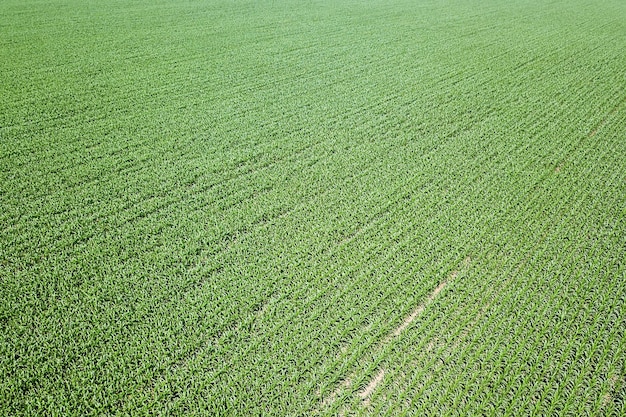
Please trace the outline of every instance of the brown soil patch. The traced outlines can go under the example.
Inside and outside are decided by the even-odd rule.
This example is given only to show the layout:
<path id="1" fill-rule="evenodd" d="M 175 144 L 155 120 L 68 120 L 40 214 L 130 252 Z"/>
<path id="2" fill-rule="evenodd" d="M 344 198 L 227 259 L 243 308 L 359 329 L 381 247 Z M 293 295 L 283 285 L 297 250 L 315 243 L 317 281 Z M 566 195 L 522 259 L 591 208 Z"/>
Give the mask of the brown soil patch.
<path id="1" fill-rule="evenodd" d="M 616 375 L 612 375 L 609 379 L 609 392 L 604 395 L 602 399 L 602 407 L 604 408 L 610 404 L 613 400 L 613 395 L 615 388 L 616 383 L 618 382 L 618 378 Z"/>
<path id="2" fill-rule="evenodd" d="M 447 284 L 446 280 L 438 285 L 425 301 L 421 304 L 408 316 L 404 320 L 394 331 L 392 334 L 394 337 L 400 335 L 402 331 L 404 331 L 424 310 L 427 304 L 431 302 L 441 291 Z M 456 270 L 455 272 L 457 275 L 458 273 Z"/>
<path id="3" fill-rule="evenodd" d="M 369 405 L 370 397 L 373 392 L 382 381 L 383 381 L 385 372 L 384 369 L 380 369 L 380 370 L 362 391 L 359 392 L 359 397 L 364 401 L 364 405 L 367 406 Z"/>
<path id="4" fill-rule="evenodd" d="M 341 394 L 342 390 L 350 387 L 352 382 L 350 378 L 348 377 L 340 383 L 334 391 L 327 397 L 326 397 L 322 403 L 322 407 L 326 407 L 333 403 L 340 394 Z"/>
<path id="5" fill-rule="evenodd" d="M 439 284 L 422 303 L 413 310 L 394 331 L 381 341 L 375 349 L 380 349 L 390 343 L 393 338 L 398 336 L 425 310 L 426 306 L 432 302 L 445 287 L 448 283 L 456 279 L 460 272 L 468 268 L 472 260 L 470 256 L 467 256 L 455 271 L 451 273 L 447 279 Z M 381 369 L 368 384 L 363 390 L 358 393 L 359 397 L 363 400 L 363 404 L 367 407 L 370 401 L 370 397 L 372 393 L 382 381 L 385 373 L 384 369 Z M 328 395 L 322 402 L 322 409 L 332 404 L 343 391 L 352 385 L 352 378 L 356 374 L 353 373 L 340 383 L 333 392 Z M 428 346 L 427 350 L 429 351 L 435 346 L 433 341 Z"/>

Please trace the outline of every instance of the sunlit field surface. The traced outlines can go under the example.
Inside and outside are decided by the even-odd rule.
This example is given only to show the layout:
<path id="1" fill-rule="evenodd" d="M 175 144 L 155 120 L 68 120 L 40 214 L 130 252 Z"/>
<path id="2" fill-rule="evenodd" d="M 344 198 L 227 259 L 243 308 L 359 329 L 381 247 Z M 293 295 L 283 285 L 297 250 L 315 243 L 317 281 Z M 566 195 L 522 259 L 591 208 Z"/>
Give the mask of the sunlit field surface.
<path id="1" fill-rule="evenodd" d="M 308 415 L 437 416 L 626 416 L 626 2 L 617 0 L 107 0 L 2 0 L 0 10 L 0 416 L 167 415 L 304 416 Z"/>

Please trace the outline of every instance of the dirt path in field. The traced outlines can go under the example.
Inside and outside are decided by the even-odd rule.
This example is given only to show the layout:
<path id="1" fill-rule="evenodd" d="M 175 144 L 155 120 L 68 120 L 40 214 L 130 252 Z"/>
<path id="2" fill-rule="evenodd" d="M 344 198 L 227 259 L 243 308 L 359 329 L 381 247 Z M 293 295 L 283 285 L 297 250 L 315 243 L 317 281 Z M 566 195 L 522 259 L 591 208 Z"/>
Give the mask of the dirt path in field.
<path id="1" fill-rule="evenodd" d="M 378 352 L 399 336 L 423 313 L 427 306 L 435 300 L 435 299 L 447 285 L 456 279 L 461 271 L 469 267 L 472 259 L 468 256 L 462 262 L 457 269 L 450 273 L 447 279 L 438 284 L 425 300 L 421 303 L 387 336 L 381 341 L 375 349 Z M 369 406 L 371 396 L 378 386 L 384 381 L 385 369 L 380 368 L 364 388 L 357 393 L 362 402 L 365 407 Z M 350 388 L 356 376 L 357 372 L 353 372 L 340 383 L 331 394 L 326 397 L 322 402 L 322 408 L 325 408 L 333 404 L 343 391 Z"/>
<path id="2" fill-rule="evenodd" d="M 423 302 L 415 308 L 412 313 L 405 317 L 403 321 L 385 340 L 384 345 L 393 338 L 398 336 L 422 313 L 428 304 L 430 304 L 445 287 L 449 283 L 455 280 L 462 268 L 467 268 L 471 261 L 471 257 L 466 257 L 458 269 L 451 272 L 447 279 L 439 284 Z"/>
<path id="3" fill-rule="evenodd" d="M 371 395 L 379 384 L 383 381 L 385 372 L 384 369 L 380 369 L 379 371 L 363 390 L 358 393 L 359 397 L 362 399 L 365 406 L 369 405 Z"/>
<path id="4" fill-rule="evenodd" d="M 606 409 L 614 400 L 614 396 L 616 388 L 619 378 L 617 375 L 613 375 L 608 379 L 609 387 L 607 392 L 602 398 L 601 405 L 601 409 Z M 622 379 L 621 383 L 623 384 L 624 380 Z"/>
<path id="5" fill-rule="evenodd" d="M 448 281 L 444 281 L 438 285 L 425 301 L 416 308 L 410 315 L 406 317 L 400 325 L 393 331 L 392 336 L 395 337 L 399 336 L 424 310 L 427 304 L 433 301 L 436 296 L 440 293 L 447 284 Z M 454 279 L 458 273 L 456 270 L 451 276 L 450 279 Z"/>

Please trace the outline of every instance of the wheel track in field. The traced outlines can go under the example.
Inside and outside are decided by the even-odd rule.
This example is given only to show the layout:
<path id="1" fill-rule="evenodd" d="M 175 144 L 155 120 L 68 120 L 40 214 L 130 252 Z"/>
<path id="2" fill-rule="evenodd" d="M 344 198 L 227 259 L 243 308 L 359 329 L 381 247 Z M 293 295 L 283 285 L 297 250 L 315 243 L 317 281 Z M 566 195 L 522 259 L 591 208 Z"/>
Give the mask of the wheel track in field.
<path id="1" fill-rule="evenodd" d="M 420 186 L 417 187 L 420 188 Z M 279 325 L 278 327 L 280 327 Z M 390 206 L 391 206 L 391 205 L 390 204 Z M 383 212 L 384 212 L 384 211 L 383 210 Z M 376 217 L 376 216 L 375 215 L 375 217 Z"/>
<path id="2" fill-rule="evenodd" d="M 344 380 L 344 383 L 340 384 L 340 387 L 339 388 L 343 387 L 341 386 L 346 387 L 347 387 L 351 384 L 346 384 Z M 337 395 L 335 392 L 333 396 L 336 396 Z M 326 400 L 325 403 L 327 402 Z"/>
<path id="3" fill-rule="evenodd" d="M 453 345 L 448 348 L 444 346 L 440 347 L 439 353 L 433 354 L 427 365 L 422 367 L 423 371 L 421 373 L 425 379 L 425 383 L 420 384 L 421 390 L 416 393 L 414 398 L 418 397 L 436 372 L 446 366 L 446 362 L 441 359 L 444 348 L 452 351 L 456 351 L 461 343 L 467 338 L 469 334 L 476 325 L 484 316 L 491 306 L 508 287 L 511 283 L 511 277 L 517 274 L 529 260 L 533 249 L 529 249 L 519 262 L 514 262 L 506 272 L 498 273 L 497 276 L 502 276 L 506 277 L 503 281 L 499 281 L 496 285 L 489 285 L 487 291 L 489 295 L 487 303 L 483 305 L 476 303 L 473 309 L 474 313 L 466 314 L 464 310 L 458 313 L 456 317 L 470 317 L 465 320 L 465 324 L 460 325 L 452 337 L 455 341 Z M 550 225 L 546 224 L 541 238 L 534 243 L 533 247 L 537 247 L 545 238 Z M 485 259 L 486 262 L 496 259 L 494 254 Z M 403 395 L 398 403 L 407 401 Z M 400 369 L 406 367 L 406 365 L 398 367 Z M 392 409 L 387 413 L 392 413 Z M 482 299 L 486 297 L 479 297 Z"/>
<path id="4" fill-rule="evenodd" d="M 330 402 L 328 397 L 322 404 L 322 409 L 323 409 L 332 404 L 339 395 L 344 388 L 341 387 L 349 388 L 352 383 L 346 384 L 345 382 L 339 385 L 339 389 L 332 393 L 330 400 Z M 357 374 L 353 374 L 352 377 L 347 377 L 346 381 L 351 381 L 355 379 Z M 456 270 L 451 273 L 450 278 L 455 278 L 458 273 Z M 384 342 L 382 346 L 383 354 L 387 343 L 388 345 L 390 340 Z M 467 264 L 467 260 L 463 262 L 462 261 L 461 265 Z M 331 412 L 337 411 L 333 408 L 331 408 Z M 418 307 L 419 308 L 415 311 L 419 311 L 422 310 Z M 380 348 L 375 350 L 381 350 Z M 511 208 L 514 209 L 515 207 Z M 484 233 L 487 234 L 489 233 Z M 446 282 L 448 281 L 443 281 Z"/>
<path id="5" fill-rule="evenodd" d="M 573 208 L 571 211 L 571 213 L 576 213 L 576 208 Z M 564 224 L 568 222 L 564 221 L 562 222 L 561 223 L 561 227 L 564 227 Z M 578 198 L 578 200 L 574 199 L 574 201 L 580 201 Z M 566 205 L 565 203 L 562 205 Z"/>
<path id="6" fill-rule="evenodd" d="M 403 369 L 423 369 L 422 373 L 427 382 L 441 367 L 445 366 L 445 361 L 442 359 L 445 346 L 440 343 L 435 324 L 431 318 L 430 322 L 426 322 L 421 326 L 422 328 L 432 323 L 432 327 L 431 331 L 422 337 L 416 336 L 410 340 L 419 337 L 417 348 L 422 351 L 431 358 L 425 366 L 421 366 L 417 363 L 405 363 L 396 367 L 398 371 L 390 375 L 389 380 L 397 382 L 407 377 L 400 371 Z M 488 287 L 487 292 L 482 293 L 481 301 L 488 300 L 483 305 L 479 302 L 465 302 L 466 307 L 454 317 L 455 323 L 461 321 L 461 323 L 450 338 L 454 342 L 450 350 L 456 350 L 470 334 L 476 326 L 484 317 L 491 306 L 501 292 L 501 288 L 494 285 Z M 396 404 L 406 404 L 408 408 L 412 405 L 407 403 L 407 391 L 403 391 Z M 386 414 L 393 414 L 393 405 Z M 376 408 L 375 412 L 382 414 L 382 410 Z M 438 347 L 440 350 L 433 350 Z"/>
<path id="7" fill-rule="evenodd" d="M 218 270 L 217 270 L 218 273 L 220 271 Z M 215 270 L 212 272 L 216 272 Z"/>
<path id="8" fill-rule="evenodd" d="M 471 329 L 486 312 L 491 304 L 492 300 L 483 305 L 479 303 L 472 304 L 474 313 L 466 314 L 465 310 L 456 315 L 459 317 L 464 317 L 464 323 L 456 332 L 454 338 L 456 341 L 452 347 L 456 348 L 462 340 L 466 338 Z M 431 351 L 435 344 L 437 337 L 434 336 L 435 330 L 433 325 L 433 329 L 427 337 L 421 337 L 416 333 L 412 339 L 419 338 L 423 346 L 426 342 L 426 340 L 429 340 L 426 351 Z M 501 292 L 501 288 L 494 286 L 490 286 L 488 291 L 491 295 L 490 299 L 494 299 Z M 442 355 L 439 354 L 430 356 L 434 356 L 431 361 L 432 364 L 443 364 L 444 362 L 440 359 Z M 422 368 L 425 369 L 432 370 L 432 366 Z M 512 267 L 512 270 L 519 269 L 519 265 L 516 267 Z M 466 307 L 466 310 L 472 308 Z M 400 366 L 401 370 L 404 367 Z M 422 327 L 426 325 L 425 323 Z"/>
<path id="9" fill-rule="evenodd" d="M 569 201 L 575 201 L 579 203 L 580 203 L 581 199 L 576 199 L 572 197 L 571 197 Z M 572 210 L 571 208 L 571 213 L 576 213 L 578 209 L 574 208 Z M 568 222 L 564 221 L 560 224 L 561 228 Z M 589 169 L 593 168 L 591 167 L 593 166 L 589 165 Z M 571 217 L 574 214 L 570 214 Z M 584 157 L 583 160 L 586 160 Z M 566 205 L 565 203 L 564 205 Z M 575 205 L 574 207 L 576 207 Z M 580 191 L 579 192 L 580 194 Z"/>
<path id="10" fill-rule="evenodd" d="M 289 318 L 285 318 L 287 319 L 283 319 L 283 320 L 285 323 L 289 321 L 291 319 Z M 322 296 L 324 292 L 321 292 L 316 298 L 322 297 Z M 315 300 L 311 300 L 307 303 L 309 304 L 315 302 Z M 197 357 L 198 356 L 198 352 L 196 352 L 193 356 L 193 357 Z M 275 329 L 276 330 L 282 325 L 280 324 L 276 326 Z M 332 285 L 328 287 L 327 290 L 331 288 L 332 286 Z M 215 342 L 219 344 L 219 340 Z M 305 291 L 306 291 L 306 289 L 302 290 Z M 235 327 L 237 326 L 235 325 L 234 325 Z"/>
<path id="11" fill-rule="evenodd" d="M 449 275 L 447 279 L 438 284 L 436 288 L 407 316 L 403 320 L 397 327 L 372 349 L 376 351 L 384 350 L 395 338 L 399 337 L 402 333 L 418 316 L 422 314 L 428 305 L 432 303 L 441 291 L 458 276 L 459 271 L 455 270 Z M 369 405 L 370 397 L 377 387 L 383 381 L 385 373 L 385 368 L 379 367 L 373 377 L 364 388 L 357 393 L 366 407 Z M 334 403 L 339 394 L 346 389 L 350 389 L 355 376 L 355 373 L 345 378 L 330 395 L 323 400 L 322 407 L 324 408 Z"/>

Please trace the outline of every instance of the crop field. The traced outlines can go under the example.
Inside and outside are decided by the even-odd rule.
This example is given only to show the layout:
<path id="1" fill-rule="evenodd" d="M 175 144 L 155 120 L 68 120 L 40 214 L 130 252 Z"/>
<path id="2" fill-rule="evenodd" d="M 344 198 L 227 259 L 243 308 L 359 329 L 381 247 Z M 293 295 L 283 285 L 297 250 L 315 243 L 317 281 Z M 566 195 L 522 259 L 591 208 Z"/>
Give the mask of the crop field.
<path id="1" fill-rule="evenodd" d="M 626 1 L 611 0 L 1 0 L 0 15 L 0 416 L 168 415 L 305 416 L 311 415 L 434 416 L 626 416 Z"/>

